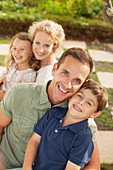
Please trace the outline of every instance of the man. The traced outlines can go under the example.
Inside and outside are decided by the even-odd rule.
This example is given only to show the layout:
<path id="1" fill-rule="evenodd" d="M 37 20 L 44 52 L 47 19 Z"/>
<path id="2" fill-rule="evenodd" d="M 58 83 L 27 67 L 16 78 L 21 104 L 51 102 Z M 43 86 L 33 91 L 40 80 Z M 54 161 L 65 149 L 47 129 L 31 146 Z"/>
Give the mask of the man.
<path id="1" fill-rule="evenodd" d="M 67 99 L 68 99 L 79 90 L 81 86 L 84 82 L 90 75 L 92 71 L 93 65 L 92 59 L 90 57 L 85 51 L 79 48 L 70 48 L 62 54 L 61 58 L 59 59 L 58 64 L 55 64 L 52 71 L 52 75 L 54 76 L 52 81 L 47 83 L 43 85 L 31 84 L 20 84 L 14 87 L 6 93 L 5 97 L 1 103 L 0 120 L 0 136 L 1 144 L 0 146 L 3 152 L 3 157 L 6 161 L 8 168 L 21 167 L 23 163 L 25 150 L 29 139 L 33 133 L 34 126 L 41 117 L 52 107 L 56 107 L 58 106 L 63 107 L 67 107 Z M 99 160 L 97 144 L 94 138 L 94 151 L 91 160 L 86 167 L 86 169 L 99 169 Z"/>

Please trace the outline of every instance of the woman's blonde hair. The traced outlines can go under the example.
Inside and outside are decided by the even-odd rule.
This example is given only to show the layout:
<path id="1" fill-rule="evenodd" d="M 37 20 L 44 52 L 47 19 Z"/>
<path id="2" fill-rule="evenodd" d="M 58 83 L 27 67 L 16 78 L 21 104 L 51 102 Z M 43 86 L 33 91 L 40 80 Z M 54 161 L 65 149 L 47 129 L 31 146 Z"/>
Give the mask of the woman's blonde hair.
<path id="1" fill-rule="evenodd" d="M 13 64 L 14 62 L 15 64 L 15 61 L 12 54 L 12 50 L 13 44 L 15 39 L 17 38 L 21 40 L 26 40 L 30 42 L 32 47 L 32 43 L 28 36 L 28 33 L 26 32 L 21 32 L 19 33 L 18 33 L 12 38 L 10 47 L 9 48 L 9 53 L 7 57 L 6 56 L 5 64 L 7 68 L 7 71 L 9 71 L 9 69 Z M 30 67 L 34 69 L 34 70 L 38 70 L 39 68 L 39 62 L 37 62 L 32 53 L 32 57 L 31 55 L 29 62 Z"/>
<path id="2" fill-rule="evenodd" d="M 49 34 L 52 38 L 54 42 L 53 48 L 53 52 L 55 52 L 57 48 L 59 48 L 62 44 L 62 43 L 65 38 L 64 30 L 63 30 L 62 26 L 58 24 L 53 21 L 49 20 L 42 20 L 38 22 L 33 22 L 33 24 L 29 27 L 28 31 L 28 35 L 31 41 L 33 42 L 35 35 L 37 31 L 43 31 Z"/>

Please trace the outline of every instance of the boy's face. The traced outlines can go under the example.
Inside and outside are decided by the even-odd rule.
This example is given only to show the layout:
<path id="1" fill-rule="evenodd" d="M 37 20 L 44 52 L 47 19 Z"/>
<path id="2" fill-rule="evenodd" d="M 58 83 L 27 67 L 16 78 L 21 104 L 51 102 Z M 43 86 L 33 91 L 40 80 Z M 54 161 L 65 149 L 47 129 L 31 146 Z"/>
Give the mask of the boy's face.
<path id="1" fill-rule="evenodd" d="M 98 104 L 96 96 L 93 95 L 91 91 L 91 90 L 83 88 L 73 96 L 71 97 L 73 98 L 70 98 L 68 107 L 69 109 L 69 115 L 72 116 L 70 117 L 79 121 L 81 121 L 88 118 L 93 114 L 96 112 Z"/>

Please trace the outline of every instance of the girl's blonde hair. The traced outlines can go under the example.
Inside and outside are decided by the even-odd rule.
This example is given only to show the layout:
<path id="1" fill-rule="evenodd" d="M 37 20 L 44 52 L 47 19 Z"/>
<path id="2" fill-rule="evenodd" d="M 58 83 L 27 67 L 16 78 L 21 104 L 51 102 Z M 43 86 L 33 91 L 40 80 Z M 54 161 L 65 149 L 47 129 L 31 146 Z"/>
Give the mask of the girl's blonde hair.
<path id="1" fill-rule="evenodd" d="M 12 50 L 13 44 L 15 39 L 17 38 L 21 40 L 26 40 L 30 42 L 32 47 L 32 43 L 28 36 L 28 33 L 26 32 L 21 32 L 19 33 L 18 33 L 12 38 L 11 43 L 9 50 L 9 53 L 7 57 L 6 58 L 5 64 L 7 68 L 7 71 L 9 71 L 9 69 L 13 64 L 14 62 L 15 64 L 15 61 L 12 54 Z M 30 67 L 34 69 L 34 70 L 38 70 L 39 68 L 39 62 L 37 62 L 32 53 L 32 57 L 31 55 L 29 62 Z"/>
<path id="2" fill-rule="evenodd" d="M 38 22 L 33 22 L 33 24 L 29 27 L 28 31 L 28 35 L 31 41 L 33 42 L 35 35 L 37 31 L 43 31 L 49 34 L 52 38 L 54 42 L 53 48 L 53 52 L 55 52 L 57 48 L 59 48 L 62 44 L 62 43 L 65 38 L 64 30 L 63 30 L 62 26 L 58 24 L 53 21 L 49 20 L 42 20 Z"/>

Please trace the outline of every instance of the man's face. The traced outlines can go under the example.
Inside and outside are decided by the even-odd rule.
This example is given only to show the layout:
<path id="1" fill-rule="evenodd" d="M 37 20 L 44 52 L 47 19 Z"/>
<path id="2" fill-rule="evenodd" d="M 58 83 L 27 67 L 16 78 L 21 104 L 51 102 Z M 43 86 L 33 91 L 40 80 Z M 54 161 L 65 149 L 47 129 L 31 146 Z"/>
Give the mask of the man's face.
<path id="1" fill-rule="evenodd" d="M 57 104 L 62 102 L 68 99 L 79 90 L 81 86 L 84 82 L 86 79 L 90 71 L 90 66 L 87 65 L 82 63 L 76 59 L 71 55 L 68 55 L 58 69 L 55 67 L 53 67 L 52 74 L 54 77 L 52 81 L 49 86 L 48 91 L 48 95 L 49 99 L 52 104 Z"/>

